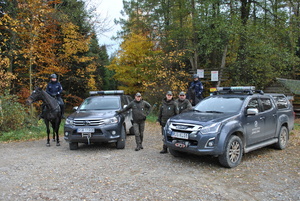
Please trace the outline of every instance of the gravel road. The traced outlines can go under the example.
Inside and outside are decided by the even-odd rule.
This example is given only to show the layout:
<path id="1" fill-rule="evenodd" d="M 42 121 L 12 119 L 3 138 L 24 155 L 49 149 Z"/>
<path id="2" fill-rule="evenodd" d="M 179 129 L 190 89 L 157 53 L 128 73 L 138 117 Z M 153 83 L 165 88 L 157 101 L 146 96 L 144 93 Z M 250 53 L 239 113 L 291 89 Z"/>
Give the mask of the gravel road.
<path id="1" fill-rule="evenodd" d="M 61 138 L 61 147 L 56 147 L 52 141 L 51 147 L 46 147 L 46 139 L 35 141 L 4 143 L 0 143 L 1 158 L 0 163 L 0 200 L 123 200 L 226 200 L 245 200 L 249 201 L 254 200 L 264 201 L 275 200 L 300 200 L 300 133 L 294 131 L 291 136 L 288 148 L 282 151 L 268 147 L 244 155 L 242 162 L 238 167 L 231 169 L 220 167 L 217 159 L 209 156 L 197 156 L 189 155 L 183 158 L 176 158 L 169 154 L 159 154 L 162 144 L 160 132 L 160 128 L 153 123 L 147 123 L 145 134 L 144 150 L 134 151 L 135 145 L 134 136 L 128 136 L 125 150 L 117 150 L 113 144 L 84 145 L 80 143 L 80 149 L 73 151 L 69 150 L 69 145 Z"/>

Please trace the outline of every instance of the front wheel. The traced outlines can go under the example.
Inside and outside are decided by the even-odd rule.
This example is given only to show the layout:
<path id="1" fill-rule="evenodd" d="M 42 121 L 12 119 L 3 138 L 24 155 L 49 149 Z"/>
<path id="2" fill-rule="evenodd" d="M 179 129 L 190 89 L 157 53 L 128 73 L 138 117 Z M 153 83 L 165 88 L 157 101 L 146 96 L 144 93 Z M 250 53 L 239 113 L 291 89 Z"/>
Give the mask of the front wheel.
<path id="1" fill-rule="evenodd" d="M 230 137 L 225 147 L 224 153 L 218 157 L 219 161 L 221 165 L 228 168 L 232 168 L 238 166 L 240 163 L 242 158 L 243 150 L 243 144 L 241 139 L 240 138 L 240 137 L 234 135 Z"/>
<path id="2" fill-rule="evenodd" d="M 125 148 L 125 144 L 126 138 L 125 129 L 123 125 L 121 131 L 121 135 L 120 137 L 116 143 L 116 148 L 119 149 L 123 149 Z"/>
<path id="3" fill-rule="evenodd" d="M 284 149 L 287 147 L 289 137 L 289 133 L 287 127 L 283 126 L 282 126 L 280 130 L 280 132 L 278 137 L 278 141 L 275 145 L 274 144 L 275 148 L 283 150 Z"/>

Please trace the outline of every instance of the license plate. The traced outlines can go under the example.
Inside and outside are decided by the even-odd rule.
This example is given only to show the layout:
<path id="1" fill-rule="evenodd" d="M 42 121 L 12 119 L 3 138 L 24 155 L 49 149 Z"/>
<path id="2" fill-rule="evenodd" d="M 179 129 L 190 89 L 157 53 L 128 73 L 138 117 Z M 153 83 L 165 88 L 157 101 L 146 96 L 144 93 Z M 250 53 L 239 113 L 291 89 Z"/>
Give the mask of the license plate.
<path id="1" fill-rule="evenodd" d="M 80 133 L 94 133 L 95 131 L 95 129 L 93 128 L 78 128 L 77 132 Z"/>
<path id="2" fill-rule="evenodd" d="M 173 132 L 171 136 L 171 137 L 183 139 L 188 139 L 188 133 L 174 132 Z"/>

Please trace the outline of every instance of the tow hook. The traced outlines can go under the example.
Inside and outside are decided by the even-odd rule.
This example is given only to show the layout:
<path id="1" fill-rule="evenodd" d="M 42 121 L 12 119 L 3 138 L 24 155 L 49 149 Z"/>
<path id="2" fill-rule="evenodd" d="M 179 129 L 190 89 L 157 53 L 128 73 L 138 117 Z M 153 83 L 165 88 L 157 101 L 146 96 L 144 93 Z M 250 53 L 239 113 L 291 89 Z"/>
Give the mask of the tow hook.
<path id="1" fill-rule="evenodd" d="M 88 143 L 89 146 L 90 144 L 91 133 L 82 133 L 82 137 L 87 137 Z"/>
<path id="2" fill-rule="evenodd" d="M 187 141 L 183 141 L 173 140 L 172 143 L 173 144 L 177 147 L 180 148 L 185 148 L 189 146 L 191 144 Z"/>

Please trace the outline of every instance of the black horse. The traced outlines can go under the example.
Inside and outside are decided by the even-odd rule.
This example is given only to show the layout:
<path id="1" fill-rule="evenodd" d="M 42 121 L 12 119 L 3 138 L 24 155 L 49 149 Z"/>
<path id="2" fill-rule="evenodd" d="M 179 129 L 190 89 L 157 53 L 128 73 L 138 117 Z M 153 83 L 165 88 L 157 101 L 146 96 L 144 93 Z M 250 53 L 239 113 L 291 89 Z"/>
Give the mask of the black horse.
<path id="1" fill-rule="evenodd" d="M 61 109 L 56 99 L 51 96 L 41 88 L 37 87 L 35 89 L 26 101 L 28 103 L 26 104 L 31 104 L 36 101 L 42 100 L 46 108 L 43 112 L 44 120 L 45 124 L 47 128 L 47 144 L 46 144 L 49 148 L 50 144 L 50 139 L 49 137 L 50 133 L 49 122 L 51 123 L 53 131 L 53 141 L 55 141 L 55 133 L 56 135 L 56 146 L 60 146 L 59 135 L 59 129 L 61 121 L 62 116 L 61 111 Z"/>

